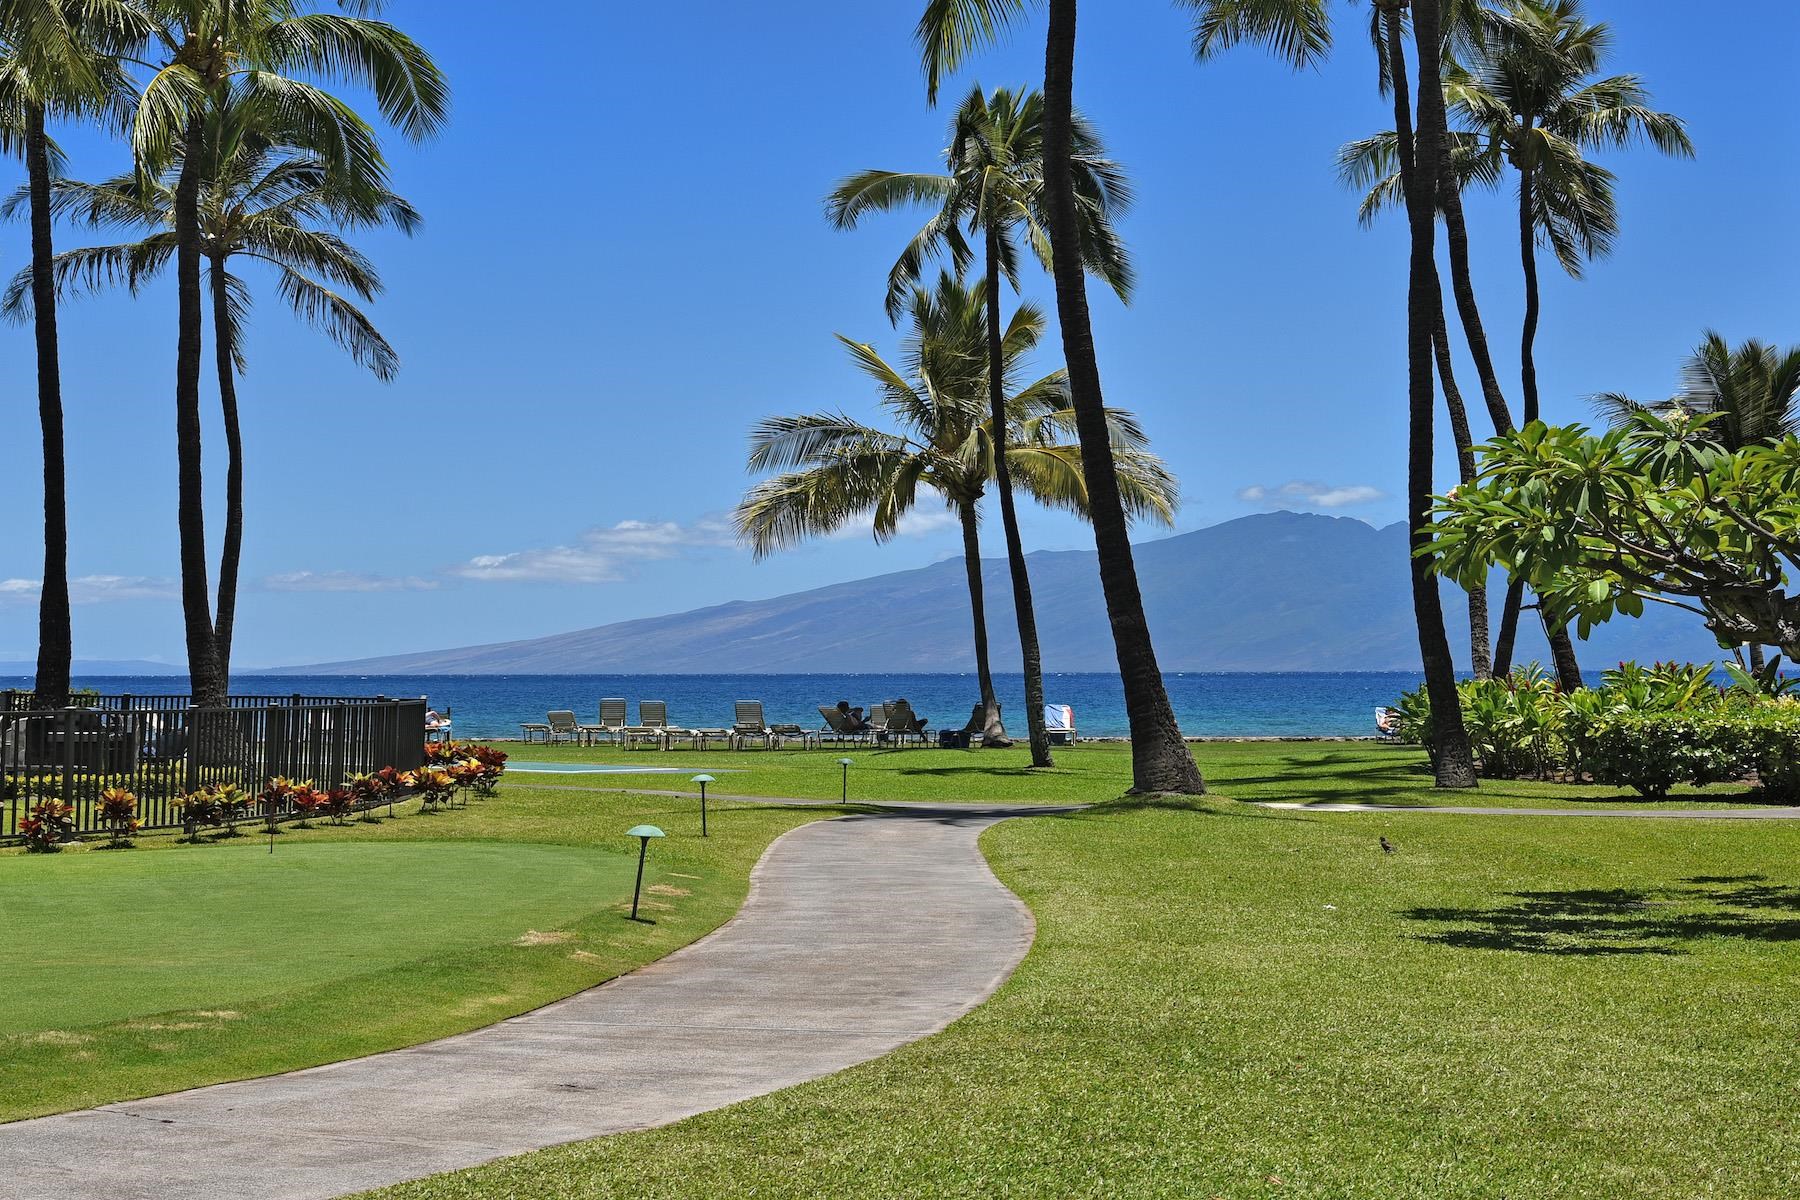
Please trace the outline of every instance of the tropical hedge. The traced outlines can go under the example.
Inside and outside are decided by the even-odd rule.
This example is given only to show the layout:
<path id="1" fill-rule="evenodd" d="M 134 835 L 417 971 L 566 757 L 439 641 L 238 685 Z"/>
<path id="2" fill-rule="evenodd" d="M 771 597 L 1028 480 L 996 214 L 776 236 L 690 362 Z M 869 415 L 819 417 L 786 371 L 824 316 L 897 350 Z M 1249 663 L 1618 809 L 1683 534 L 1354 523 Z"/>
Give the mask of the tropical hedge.
<path id="1" fill-rule="evenodd" d="M 1481 773 L 1484 777 L 1550 779 L 1627 786 L 1648 797 L 1663 797 L 1675 786 L 1753 780 L 1769 799 L 1800 802 L 1800 703 L 1783 682 L 1766 689 L 1744 674 L 1727 687 L 1715 684 L 1710 665 L 1624 663 L 1604 675 L 1601 686 L 1566 693 L 1535 663 L 1501 679 L 1463 681 L 1458 687 L 1463 719 Z M 1403 695 L 1396 707 L 1398 737 L 1431 748 L 1431 709 L 1424 688 Z"/>

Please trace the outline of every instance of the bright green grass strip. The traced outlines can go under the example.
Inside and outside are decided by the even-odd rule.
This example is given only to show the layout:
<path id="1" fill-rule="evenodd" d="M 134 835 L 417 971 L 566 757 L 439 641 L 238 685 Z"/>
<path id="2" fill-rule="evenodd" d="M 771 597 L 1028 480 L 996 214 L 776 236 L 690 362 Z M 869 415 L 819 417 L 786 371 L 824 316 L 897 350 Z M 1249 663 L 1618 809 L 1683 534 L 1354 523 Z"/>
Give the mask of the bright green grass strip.
<path id="1" fill-rule="evenodd" d="M 1800 1194 L 1800 1104 L 1794 1092 L 1800 1023 L 1800 827 L 1790 823 L 1671 822 L 1272 812 L 1213 802 L 1190 811 L 1114 806 L 1079 816 L 1006 822 L 983 837 L 999 875 L 1031 905 L 1039 928 L 1027 961 L 994 998 L 942 1034 L 856 1069 L 658 1130 L 564 1147 L 377 1193 L 384 1200 L 585 1200 L 603 1197 L 1365 1197 L 1386 1200 L 1765 1199 Z"/>
<path id="2" fill-rule="evenodd" d="M 519 760 L 682 767 L 680 775 L 532 775 L 545 785 L 692 791 L 689 774 L 706 769 L 716 776 L 713 793 L 835 800 L 843 787 L 838 758 L 851 757 L 850 800 L 927 801 L 1039 804 L 1090 803 L 1119 796 L 1132 785 L 1129 747 L 1095 743 L 1057 749 L 1053 769 L 1032 770 L 1026 750 L 944 751 L 935 748 L 753 751 L 622 751 L 611 747 L 511 746 Z M 1415 748 L 1365 743 L 1293 742 L 1200 743 L 1191 747 L 1213 791 L 1239 799 L 1308 803 L 1337 801 L 1409 805 L 1470 804 L 1498 807 L 1741 807 L 1762 802 L 1744 786 L 1726 785 L 1701 790 L 1682 788 L 1668 801 L 1650 802 L 1623 788 L 1490 780 L 1473 792 L 1434 791 L 1423 753 Z"/>
<path id="3" fill-rule="evenodd" d="M 255 999 L 477 946 L 516 939 L 533 929 L 553 929 L 610 904 L 630 882 L 636 861 L 624 851 L 498 843 L 289 844 L 299 839 L 284 835 L 274 855 L 255 842 L 161 854 L 91 853 L 19 858 L 0 874 L 0 909 L 26 929 L 80 929 L 75 938 L 13 938 L 0 943 L 0 976 L 13 981 L 0 1014 L 0 1034 L 91 1025 L 177 1009 L 231 1009 Z"/>
<path id="4" fill-rule="evenodd" d="M 0 976 L 7 1020 L 28 1031 L 0 1034 L 0 1120 L 10 1120 L 314 1065 L 405 1046 L 479 1027 L 567 996 L 660 957 L 716 928 L 741 906 L 751 868 L 774 838 L 799 824 L 834 815 L 832 808 L 721 806 L 702 840 L 693 802 L 603 793 L 536 789 L 521 779 L 505 783 L 499 798 L 432 815 L 405 804 L 397 820 L 283 832 L 273 857 L 249 839 L 215 845 L 180 846 L 169 836 L 146 837 L 129 853 L 80 848 L 47 858 L 0 851 L 0 894 L 39 892 L 63 900 L 33 910 L 0 899 Z M 655 925 L 627 922 L 636 844 L 622 833 L 642 821 L 659 825 L 671 835 L 654 846 L 646 876 L 645 910 Z M 156 965 L 171 955 L 192 965 L 181 995 L 133 997 L 120 978 L 176 986 Z M 282 880 L 292 904 L 242 889 L 250 881 Z M 142 902 L 117 904 L 81 892 L 96 885 Z M 38 981 L 21 965 L 56 963 L 57 981 Z M 316 890 L 302 885 L 289 868 L 321 872 Z M 240 957 L 219 951 L 194 957 L 198 946 L 241 946 Z"/>

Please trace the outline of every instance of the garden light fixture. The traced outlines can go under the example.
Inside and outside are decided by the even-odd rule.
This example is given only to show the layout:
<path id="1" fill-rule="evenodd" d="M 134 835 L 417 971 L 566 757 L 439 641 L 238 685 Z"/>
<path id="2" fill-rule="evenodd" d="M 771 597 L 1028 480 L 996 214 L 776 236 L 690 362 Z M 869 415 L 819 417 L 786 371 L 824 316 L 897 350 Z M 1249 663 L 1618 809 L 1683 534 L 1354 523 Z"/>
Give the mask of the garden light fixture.
<path id="1" fill-rule="evenodd" d="M 707 796 L 706 789 L 708 784 L 714 781 L 713 777 L 703 773 L 693 777 L 691 782 L 698 784 L 700 788 L 700 801 L 702 824 L 702 836 L 707 838 Z"/>
<path id="2" fill-rule="evenodd" d="M 649 839 L 665 837 L 664 832 L 660 828 L 646 824 L 636 826 L 627 831 L 627 836 L 640 838 L 640 854 L 633 897 L 630 920 L 638 920 L 639 897 L 641 890 L 644 867 Z"/>

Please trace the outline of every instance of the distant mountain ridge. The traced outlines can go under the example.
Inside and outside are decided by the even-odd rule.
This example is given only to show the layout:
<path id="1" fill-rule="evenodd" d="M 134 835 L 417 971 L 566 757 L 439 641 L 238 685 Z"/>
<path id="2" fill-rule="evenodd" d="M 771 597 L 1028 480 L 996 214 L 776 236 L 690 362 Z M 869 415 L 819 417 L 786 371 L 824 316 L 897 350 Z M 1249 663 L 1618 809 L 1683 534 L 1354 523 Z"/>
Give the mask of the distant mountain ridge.
<path id="1" fill-rule="evenodd" d="M 1377 529 L 1356 519 L 1283 512 L 1250 516 L 1135 546 L 1140 583 L 1164 671 L 1334 671 L 1417 670 L 1419 663 L 1407 572 L 1407 536 L 1403 523 Z M 741 601 L 539 638 L 282 669 L 291 674 L 857 673 L 967 671 L 974 665 L 964 564 L 956 558 L 925 567 L 758 601 Z M 1043 551 L 1028 556 L 1047 672 L 1104 672 L 1117 670 L 1092 551 Z M 1653 606 L 1643 619 L 1602 625 L 1578 650 L 1589 669 L 1627 658 L 1712 660 L 1719 654 L 1711 635 L 1690 615 Z M 1019 653 L 1005 562 L 984 561 L 995 670 L 1017 671 Z M 1457 661 L 1467 661 L 1466 600 L 1445 584 L 1445 610 Z M 1518 661 L 1549 658 L 1536 622 L 1526 614 Z"/>

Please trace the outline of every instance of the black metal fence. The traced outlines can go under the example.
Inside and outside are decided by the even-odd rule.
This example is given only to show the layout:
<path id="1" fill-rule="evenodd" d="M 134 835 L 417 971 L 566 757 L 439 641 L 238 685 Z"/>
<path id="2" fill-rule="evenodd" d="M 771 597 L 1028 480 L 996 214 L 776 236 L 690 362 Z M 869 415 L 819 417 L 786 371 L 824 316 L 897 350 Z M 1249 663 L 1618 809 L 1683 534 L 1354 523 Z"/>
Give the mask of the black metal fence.
<path id="1" fill-rule="evenodd" d="M 90 706 L 47 710 L 13 709 L 10 694 L 0 712 L 0 838 L 19 837 L 19 824 L 39 800 L 57 799 L 70 804 L 76 832 L 100 832 L 99 797 L 106 788 L 124 787 L 138 796 L 137 816 L 145 829 L 180 826 L 179 800 L 200 789 L 230 783 L 255 796 L 275 776 L 335 788 L 357 775 L 390 767 L 409 772 L 424 764 L 426 701 L 361 698 L 233 697 L 229 708 L 186 707 L 186 696 L 92 697 Z"/>

